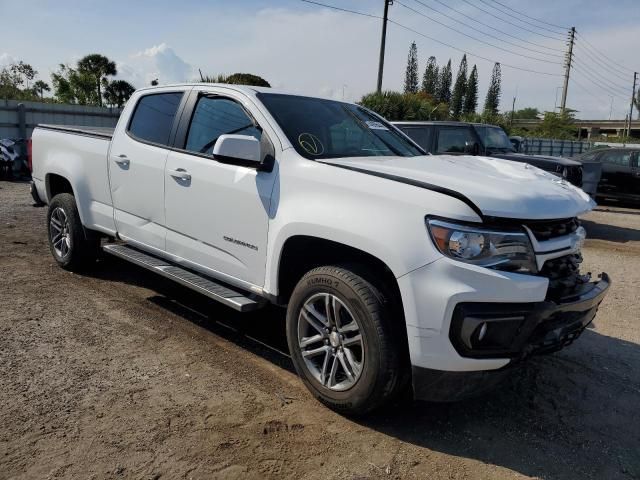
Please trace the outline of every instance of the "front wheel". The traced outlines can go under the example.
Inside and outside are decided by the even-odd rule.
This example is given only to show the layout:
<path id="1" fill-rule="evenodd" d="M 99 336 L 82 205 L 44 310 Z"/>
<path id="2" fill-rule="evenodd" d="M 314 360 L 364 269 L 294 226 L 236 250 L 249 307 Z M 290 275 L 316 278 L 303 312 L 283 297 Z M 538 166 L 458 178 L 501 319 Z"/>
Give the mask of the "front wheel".
<path id="1" fill-rule="evenodd" d="M 55 196 L 50 203 L 47 216 L 48 237 L 51 253 L 58 264 L 65 269 L 73 271 L 85 270 L 95 263 L 98 255 L 99 237 L 93 232 L 85 230 L 81 222 L 74 196 L 66 192 Z"/>
<path id="2" fill-rule="evenodd" d="M 403 353 L 397 327 L 402 318 L 393 318 L 393 311 L 379 288 L 349 267 L 335 266 L 323 266 L 308 272 L 296 286 L 290 300 L 287 312 L 287 338 L 290 352 L 297 372 L 314 396 L 332 409 L 348 414 L 364 414 L 386 403 L 402 387 Z"/>

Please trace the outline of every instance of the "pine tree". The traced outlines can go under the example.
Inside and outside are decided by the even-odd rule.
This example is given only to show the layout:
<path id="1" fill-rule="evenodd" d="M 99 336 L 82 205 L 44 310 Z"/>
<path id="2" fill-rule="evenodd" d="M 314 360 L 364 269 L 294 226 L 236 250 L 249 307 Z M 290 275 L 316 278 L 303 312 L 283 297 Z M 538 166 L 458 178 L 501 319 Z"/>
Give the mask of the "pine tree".
<path id="1" fill-rule="evenodd" d="M 500 100 L 501 90 L 501 70 L 500 63 L 495 63 L 492 73 L 491 79 L 484 106 L 484 115 L 497 115 Z"/>
<path id="2" fill-rule="evenodd" d="M 452 94 L 451 103 L 451 114 L 453 119 L 459 120 L 463 111 L 463 107 L 466 90 L 467 80 L 467 59 L 465 54 L 462 58 L 457 75 Z"/>
<path id="3" fill-rule="evenodd" d="M 436 97 L 438 85 L 438 79 L 439 69 L 436 62 L 436 58 L 432 55 L 428 60 L 427 65 L 425 69 L 422 81 L 422 92 L 432 96 L 432 97 Z"/>
<path id="4" fill-rule="evenodd" d="M 404 90 L 405 93 L 418 93 L 418 72 L 417 49 L 416 43 L 412 42 L 408 56 L 406 71 L 405 75 Z"/>
<path id="5" fill-rule="evenodd" d="M 477 108 L 478 96 L 478 74 L 476 65 L 474 65 L 470 74 L 467 82 L 465 95 L 463 109 L 463 113 L 466 115 L 475 113 Z"/>
<path id="6" fill-rule="evenodd" d="M 442 103 L 449 104 L 451 99 L 451 85 L 452 81 L 451 60 L 449 60 L 446 66 L 442 68 L 440 74 L 438 83 L 438 87 L 437 102 Z"/>

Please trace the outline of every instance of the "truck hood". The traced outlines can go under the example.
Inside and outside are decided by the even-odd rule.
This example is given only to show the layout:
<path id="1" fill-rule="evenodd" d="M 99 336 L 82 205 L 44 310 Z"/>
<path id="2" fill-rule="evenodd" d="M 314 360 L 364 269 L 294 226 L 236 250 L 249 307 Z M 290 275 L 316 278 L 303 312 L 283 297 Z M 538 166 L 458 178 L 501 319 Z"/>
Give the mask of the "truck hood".
<path id="1" fill-rule="evenodd" d="M 497 153 L 497 152 L 491 155 L 493 157 L 508 160 L 530 163 L 530 164 L 551 170 L 551 166 L 555 165 L 570 166 L 581 166 L 580 162 L 562 157 L 539 155 L 532 155 L 514 152 L 502 153 Z"/>
<path id="2" fill-rule="evenodd" d="M 570 218 L 587 212 L 595 206 L 595 202 L 582 190 L 559 178 L 538 168 L 528 164 L 487 157 L 475 156 L 428 155 L 413 157 L 363 157 L 321 160 L 325 163 L 388 179 L 443 192 L 448 191 L 467 198 L 486 216 L 527 219 L 549 219 Z"/>

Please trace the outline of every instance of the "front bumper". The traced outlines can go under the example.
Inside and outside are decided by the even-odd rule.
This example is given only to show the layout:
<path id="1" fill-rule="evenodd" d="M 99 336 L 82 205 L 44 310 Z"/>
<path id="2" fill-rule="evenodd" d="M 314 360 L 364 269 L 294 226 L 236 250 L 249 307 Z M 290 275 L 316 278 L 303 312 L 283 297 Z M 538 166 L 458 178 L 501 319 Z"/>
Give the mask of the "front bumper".
<path id="1" fill-rule="evenodd" d="M 404 305 L 410 355 L 413 372 L 414 393 L 416 398 L 437 401 L 450 401 L 478 394 L 491 388 L 503 378 L 514 364 L 530 355 L 553 352 L 573 342 L 593 319 L 610 285 L 609 277 L 603 273 L 598 281 L 584 284 L 570 295 L 554 302 L 547 299 L 549 281 L 546 277 L 497 271 L 445 259 L 441 259 L 398 279 Z M 483 338 L 478 337 L 483 323 L 487 323 Z M 509 328 L 501 328 L 501 322 L 509 322 Z"/>
<path id="2" fill-rule="evenodd" d="M 471 358 L 507 358 L 517 361 L 533 354 L 549 353 L 560 349 L 572 343 L 595 317 L 598 307 L 611 284 L 607 274 L 603 272 L 599 281 L 584 284 L 573 294 L 557 302 L 549 301 L 522 304 L 469 302 L 458 304 L 455 309 L 449 332 L 449 339 L 460 356 Z"/>

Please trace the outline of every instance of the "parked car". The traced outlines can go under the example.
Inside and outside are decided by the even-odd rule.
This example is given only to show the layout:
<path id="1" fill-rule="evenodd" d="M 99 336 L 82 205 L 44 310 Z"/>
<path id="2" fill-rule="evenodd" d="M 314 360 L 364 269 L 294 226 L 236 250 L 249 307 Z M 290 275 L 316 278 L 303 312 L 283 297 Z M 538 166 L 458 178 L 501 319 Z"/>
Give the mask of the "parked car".
<path id="1" fill-rule="evenodd" d="M 361 106 L 337 101 L 279 93 L 266 88 L 208 84 L 185 84 L 139 90 L 130 98 L 114 130 L 41 125 L 33 133 L 33 182 L 39 197 L 48 204 L 47 227 L 51 255 L 62 268 L 73 270 L 91 267 L 100 249 L 193 289 L 239 311 L 255 310 L 271 303 L 286 307 L 286 333 L 293 364 L 306 386 L 321 401 L 340 412 L 363 414 L 389 401 L 411 381 L 416 398 L 451 401 L 487 390 L 527 356 L 559 350 L 576 339 L 593 318 L 610 284 L 606 273 L 594 281 L 579 271 L 580 251 L 585 234 L 576 217 L 590 210 L 595 204 L 582 190 L 525 164 L 494 159 L 484 162 L 470 156 L 428 156 L 391 124 Z M 116 242 L 100 244 L 101 236 Z"/>
<path id="2" fill-rule="evenodd" d="M 13 139 L 5 138 L 0 140 L 0 178 L 4 178 L 9 180 L 13 178 L 14 169 L 20 158 L 20 145 L 25 141 L 21 139 Z"/>
<path id="3" fill-rule="evenodd" d="M 604 148 L 590 151 L 576 158 L 582 162 L 596 162 L 602 166 L 602 175 L 596 192 L 597 197 L 625 201 L 640 202 L 640 149 L 636 148 Z"/>
<path id="4" fill-rule="evenodd" d="M 537 155 L 528 155 L 517 152 L 512 142 L 501 127 L 492 125 L 473 123 L 446 121 L 410 121 L 393 123 L 418 144 L 427 152 L 435 155 L 439 154 L 454 155 L 479 155 L 527 163 L 564 178 L 593 196 L 599 179 L 599 165 L 595 164 L 584 165 L 577 161 L 560 157 Z"/>

